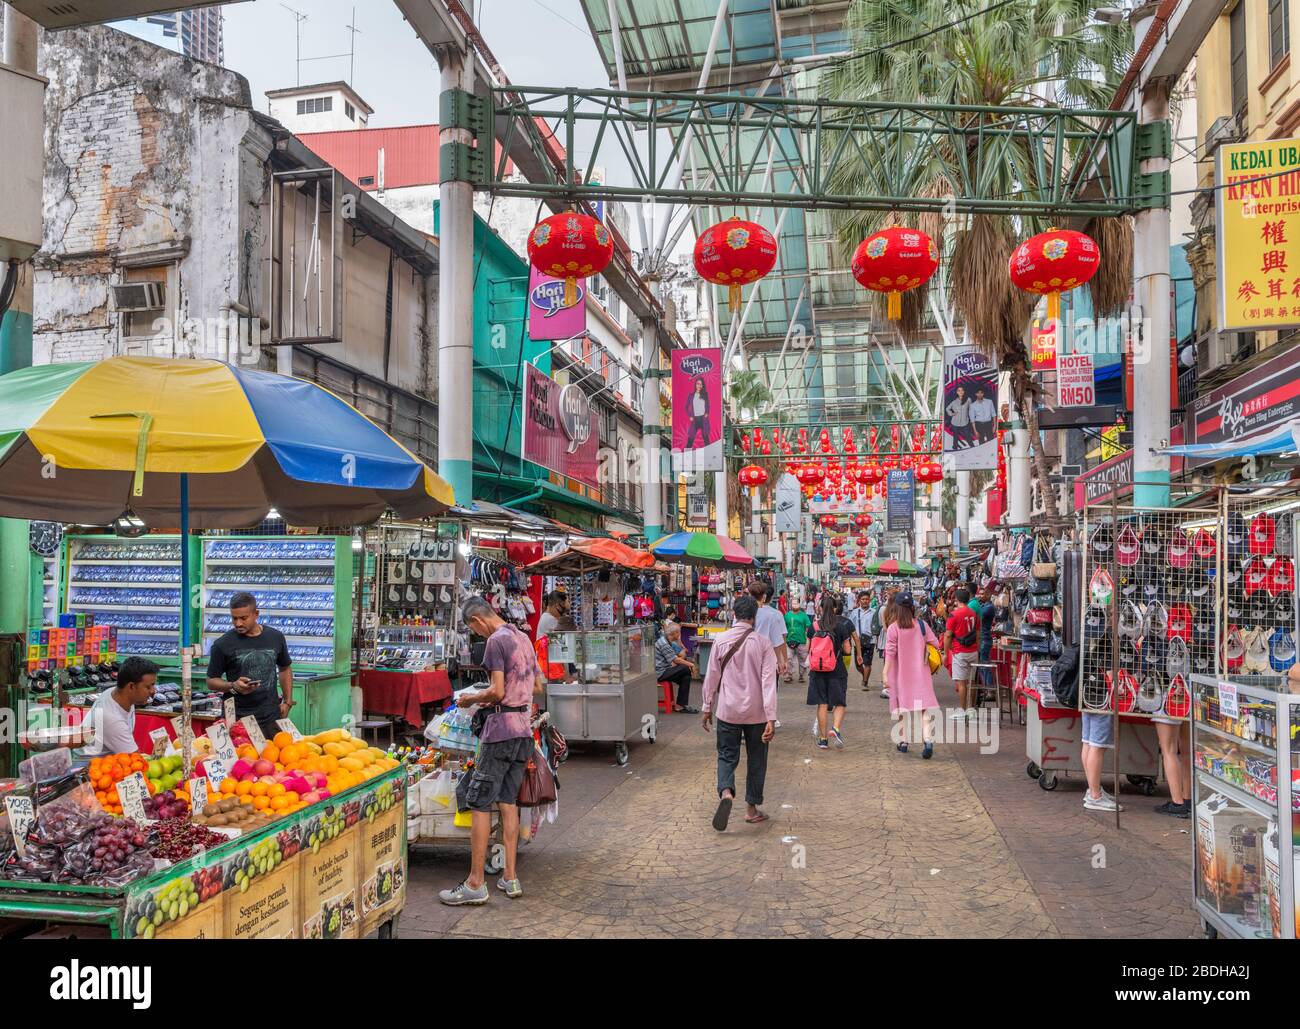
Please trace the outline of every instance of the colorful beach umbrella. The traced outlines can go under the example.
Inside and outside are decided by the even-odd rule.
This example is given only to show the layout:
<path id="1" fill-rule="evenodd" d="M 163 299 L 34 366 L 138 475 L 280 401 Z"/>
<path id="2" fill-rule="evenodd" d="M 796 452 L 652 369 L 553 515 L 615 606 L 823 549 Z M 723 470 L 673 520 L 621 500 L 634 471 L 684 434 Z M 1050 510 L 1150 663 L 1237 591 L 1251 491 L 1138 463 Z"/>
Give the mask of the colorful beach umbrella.
<path id="1" fill-rule="evenodd" d="M 0 376 L 0 516 L 108 526 L 128 511 L 150 528 L 237 528 L 255 525 L 273 508 L 292 525 L 355 525 L 375 521 L 389 508 L 404 518 L 444 513 L 455 501 L 450 486 L 374 423 L 328 390 L 304 380 L 210 360 L 116 357 L 98 362 L 36 366 Z"/>
<path id="2" fill-rule="evenodd" d="M 739 544 L 729 538 L 702 532 L 679 532 L 664 537 L 651 545 L 651 550 L 658 558 L 674 563 L 702 566 L 740 566 L 753 565 L 754 559 Z"/>
<path id="3" fill-rule="evenodd" d="M 867 574 L 880 575 L 894 575 L 907 576 L 924 574 L 922 569 L 906 561 L 891 558 L 873 561 L 867 564 L 865 570 Z"/>

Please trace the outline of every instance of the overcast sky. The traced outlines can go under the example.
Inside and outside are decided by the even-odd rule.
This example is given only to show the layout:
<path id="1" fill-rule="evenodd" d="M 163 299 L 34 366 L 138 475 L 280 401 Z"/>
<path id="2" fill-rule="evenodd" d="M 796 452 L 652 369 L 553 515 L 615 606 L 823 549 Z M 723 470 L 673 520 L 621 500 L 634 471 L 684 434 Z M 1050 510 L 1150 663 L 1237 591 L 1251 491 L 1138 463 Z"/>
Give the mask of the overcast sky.
<path id="1" fill-rule="evenodd" d="M 369 123 L 373 127 L 436 122 L 439 86 L 436 63 L 391 0 L 284 0 L 288 5 L 308 17 L 301 23 L 302 83 L 348 79 L 350 36 L 347 28 L 356 9 L 356 60 L 353 87 L 376 110 Z M 578 0 L 473 0 L 481 32 L 512 82 L 526 85 L 608 86 L 608 82 Z M 256 106 L 265 111 L 265 91 L 296 85 L 294 15 L 278 0 L 254 0 L 225 7 L 226 65 L 249 78 Z M 338 54 L 346 56 L 325 60 L 307 60 Z"/>

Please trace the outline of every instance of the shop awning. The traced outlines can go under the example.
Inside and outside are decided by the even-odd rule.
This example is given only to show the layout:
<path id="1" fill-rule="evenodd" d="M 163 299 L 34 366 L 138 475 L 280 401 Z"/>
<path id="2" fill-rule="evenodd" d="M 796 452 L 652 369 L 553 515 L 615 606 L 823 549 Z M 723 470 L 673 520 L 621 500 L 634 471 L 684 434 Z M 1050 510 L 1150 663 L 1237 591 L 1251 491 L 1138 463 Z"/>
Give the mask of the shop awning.
<path id="1" fill-rule="evenodd" d="M 1165 448 L 1161 453 L 1206 461 L 1240 457 L 1289 454 L 1300 451 L 1300 420 L 1291 420 L 1284 424 L 1248 438 L 1217 443 L 1181 445 Z"/>
<path id="2" fill-rule="evenodd" d="M 655 563 L 653 556 L 647 551 L 632 548 L 611 539 L 585 539 L 573 539 L 566 548 L 523 568 L 527 574 L 566 576 L 583 574 L 604 569 L 613 568 L 637 571 L 653 570 Z"/>

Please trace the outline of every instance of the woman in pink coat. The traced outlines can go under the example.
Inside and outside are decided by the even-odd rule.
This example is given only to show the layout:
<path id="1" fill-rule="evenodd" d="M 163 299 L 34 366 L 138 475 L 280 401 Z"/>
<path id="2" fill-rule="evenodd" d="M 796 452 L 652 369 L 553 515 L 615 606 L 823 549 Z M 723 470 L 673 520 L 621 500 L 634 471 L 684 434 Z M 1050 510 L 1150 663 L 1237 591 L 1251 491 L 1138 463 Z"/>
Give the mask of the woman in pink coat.
<path id="1" fill-rule="evenodd" d="M 913 719 L 919 716 L 922 722 L 923 758 L 928 759 L 933 755 L 934 716 L 939 706 L 934 690 L 926 649 L 927 644 L 939 645 L 932 628 L 916 617 L 914 600 L 910 592 L 901 592 L 894 599 L 896 617 L 886 631 L 884 649 L 887 680 L 890 685 L 890 710 L 896 721 L 892 734 L 897 741 L 897 750 L 905 753 L 908 749 L 908 740 L 914 738 Z"/>

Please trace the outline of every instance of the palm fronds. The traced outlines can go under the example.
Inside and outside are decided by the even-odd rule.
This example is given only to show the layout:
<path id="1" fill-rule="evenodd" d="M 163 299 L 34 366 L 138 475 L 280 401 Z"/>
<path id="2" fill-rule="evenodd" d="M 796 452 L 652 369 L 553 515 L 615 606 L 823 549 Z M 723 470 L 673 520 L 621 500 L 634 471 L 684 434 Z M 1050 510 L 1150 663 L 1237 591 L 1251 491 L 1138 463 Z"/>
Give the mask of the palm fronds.
<path id="1" fill-rule="evenodd" d="M 1094 316 L 1100 318 L 1118 314 L 1126 305 L 1131 292 L 1133 267 L 1133 226 L 1130 217 L 1125 216 L 1112 218 L 1095 218 L 1089 221 L 1084 231 L 1098 242 L 1101 258 L 1098 269 L 1088 284 Z"/>

